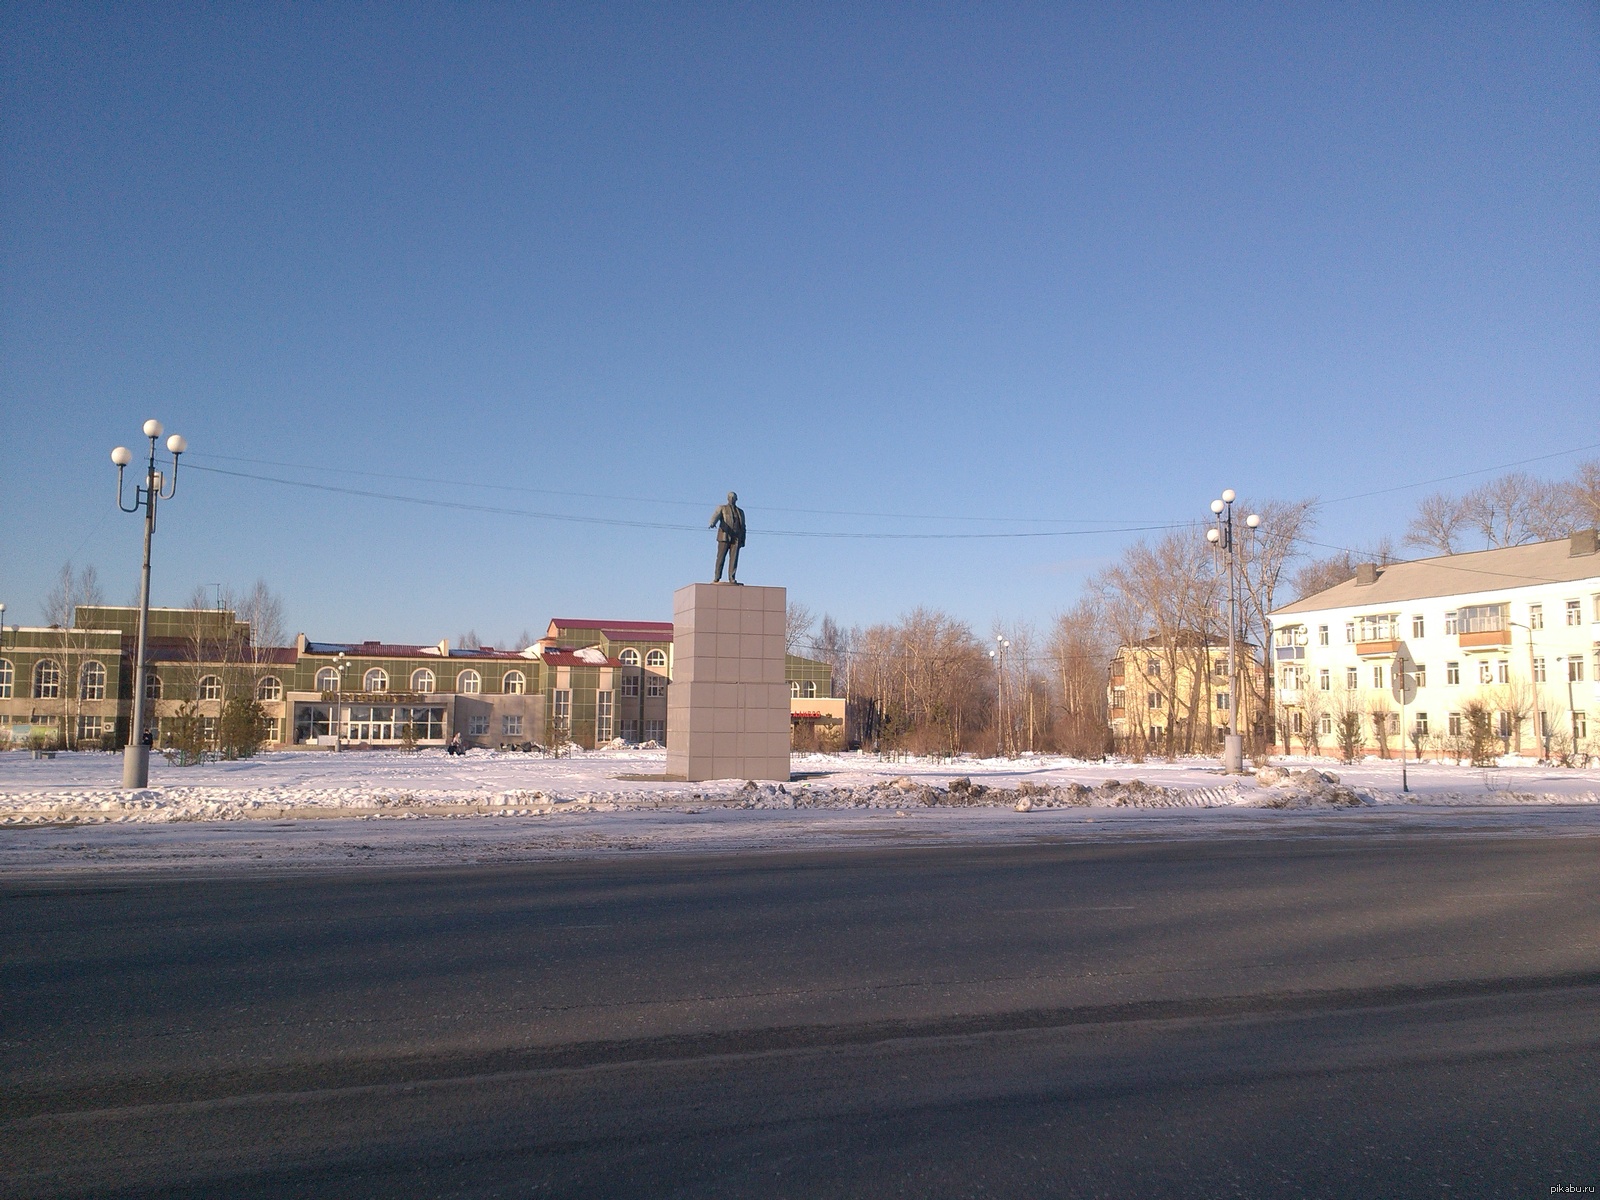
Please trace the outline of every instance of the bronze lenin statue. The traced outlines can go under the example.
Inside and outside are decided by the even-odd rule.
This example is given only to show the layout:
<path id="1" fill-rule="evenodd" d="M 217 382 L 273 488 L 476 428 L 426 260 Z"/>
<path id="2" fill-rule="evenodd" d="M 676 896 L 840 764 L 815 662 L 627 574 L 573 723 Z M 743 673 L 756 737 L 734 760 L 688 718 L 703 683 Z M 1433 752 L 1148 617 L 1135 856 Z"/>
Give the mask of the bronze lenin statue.
<path id="1" fill-rule="evenodd" d="M 743 511 L 736 505 L 737 493 L 729 492 L 726 503 L 716 510 L 708 527 L 718 528 L 718 551 L 713 582 L 720 582 L 725 560 L 728 568 L 728 583 L 737 583 L 736 576 L 739 552 L 746 539 L 745 519 Z"/>

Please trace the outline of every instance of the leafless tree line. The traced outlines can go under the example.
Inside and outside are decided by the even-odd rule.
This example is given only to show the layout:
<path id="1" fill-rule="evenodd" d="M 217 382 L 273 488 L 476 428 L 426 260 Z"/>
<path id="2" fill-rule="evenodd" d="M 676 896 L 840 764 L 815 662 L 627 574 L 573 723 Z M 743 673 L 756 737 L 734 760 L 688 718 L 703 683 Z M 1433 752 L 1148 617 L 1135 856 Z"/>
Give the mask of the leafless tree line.
<path id="1" fill-rule="evenodd" d="M 1459 495 L 1435 492 L 1420 501 L 1404 535 L 1406 543 L 1444 556 L 1472 549 L 1497 548 L 1562 537 L 1576 530 L 1600 527 L 1600 459 L 1582 462 L 1568 479 L 1540 480 L 1524 472 L 1510 472 Z"/>

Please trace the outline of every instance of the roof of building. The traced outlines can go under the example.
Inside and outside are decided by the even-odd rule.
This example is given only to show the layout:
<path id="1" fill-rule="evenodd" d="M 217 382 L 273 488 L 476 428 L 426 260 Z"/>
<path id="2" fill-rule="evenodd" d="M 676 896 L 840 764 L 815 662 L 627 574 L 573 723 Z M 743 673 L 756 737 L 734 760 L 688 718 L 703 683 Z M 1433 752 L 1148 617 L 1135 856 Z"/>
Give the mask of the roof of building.
<path id="1" fill-rule="evenodd" d="M 315 655 L 333 655 L 342 654 L 367 658 L 420 658 L 439 659 L 444 658 L 439 645 L 423 646 L 374 642 L 352 643 L 323 643 L 307 641 L 304 652 Z M 447 656 L 452 659 L 495 660 L 526 659 L 529 655 L 521 651 L 499 650 L 484 647 L 470 648 L 451 648 Z"/>
<path id="2" fill-rule="evenodd" d="M 1279 608 L 1271 615 L 1275 617 L 1330 609 L 1376 606 L 1400 602 L 1600 578 L 1600 554 L 1572 552 L 1579 539 L 1575 537 L 1390 564 L 1378 568 L 1375 582 L 1363 585 L 1353 578 Z"/>
<path id="3" fill-rule="evenodd" d="M 542 656 L 544 662 L 552 666 L 587 667 L 607 666 L 618 667 L 622 665 L 618 659 L 607 657 L 596 649 L 573 650 L 553 648 L 546 648 Z"/>
<path id="4" fill-rule="evenodd" d="M 647 641 L 654 640 L 672 640 L 673 626 L 672 622 L 558 618 L 551 618 L 546 636 L 557 637 L 557 630 L 578 629 L 597 630 L 610 640 L 620 641 L 631 640 Z"/>

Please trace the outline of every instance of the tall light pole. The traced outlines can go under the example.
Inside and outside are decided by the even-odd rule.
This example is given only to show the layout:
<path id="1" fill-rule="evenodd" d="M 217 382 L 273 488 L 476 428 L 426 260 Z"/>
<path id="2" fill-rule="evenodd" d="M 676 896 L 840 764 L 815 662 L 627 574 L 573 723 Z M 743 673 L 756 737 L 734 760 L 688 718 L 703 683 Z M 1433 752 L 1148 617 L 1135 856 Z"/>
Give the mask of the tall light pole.
<path id="1" fill-rule="evenodd" d="M 1232 507 L 1237 495 L 1233 489 L 1225 489 L 1219 499 L 1212 501 L 1210 507 L 1217 524 L 1206 532 L 1207 540 L 1227 555 L 1228 589 L 1228 634 L 1229 642 L 1228 661 L 1229 683 L 1228 710 L 1228 733 L 1225 738 L 1223 766 L 1226 773 L 1237 774 L 1243 771 L 1242 739 L 1238 732 L 1238 687 L 1236 637 L 1237 621 L 1237 560 L 1233 528 Z M 1260 516 L 1249 513 L 1245 523 L 1251 531 L 1260 525 Z"/>
<path id="2" fill-rule="evenodd" d="M 1004 757 L 1005 753 L 1004 658 L 1005 651 L 1012 644 L 1001 635 L 996 635 L 996 649 L 989 652 L 990 657 L 995 661 L 997 673 L 997 757 Z"/>
<path id="3" fill-rule="evenodd" d="M 132 452 L 119 445 L 110 454 L 118 470 L 118 506 L 124 512 L 135 513 L 143 509 L 145 516 L 143 559 L 140 590 L 140 607 L 133 682 L 133 707 L 128 740 L 124 751 L 123 788 L 142 789 L 148 785 L 150 748 L 146 741 L 146 685 L 151 553 L 158 501 L 171 498 L 175 493 L 179 457 L 188 447 L 182 435 L 174 434 L 167 438 L 166 447 L 172 455 L 172 477 L 166 480 L 156 466 L 157 442 L 163 432 L 162 423 L 154 419 L 144 422 L 143 433 L 150 442 L 145 483 L 135 487 L 135 502 L 130 508 L 123 500 L 123 470 L 132 460 Z"/>

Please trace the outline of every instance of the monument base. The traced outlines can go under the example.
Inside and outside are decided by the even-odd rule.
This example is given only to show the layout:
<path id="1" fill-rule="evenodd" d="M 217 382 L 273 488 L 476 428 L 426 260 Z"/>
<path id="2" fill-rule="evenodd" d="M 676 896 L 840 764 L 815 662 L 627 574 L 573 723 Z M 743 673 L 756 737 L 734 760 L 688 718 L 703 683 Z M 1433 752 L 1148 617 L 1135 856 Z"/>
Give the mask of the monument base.
<path id="1" fill-rule="evenodd" d="M 693 782 L 733 778 L 788 781 L 790 777 L 790 704 L 784 673 L 785 653 L 786 589 L 729 584 L 692 584 L 675 591 L 673 680 L 668 693 L 667 775 Z"/>

